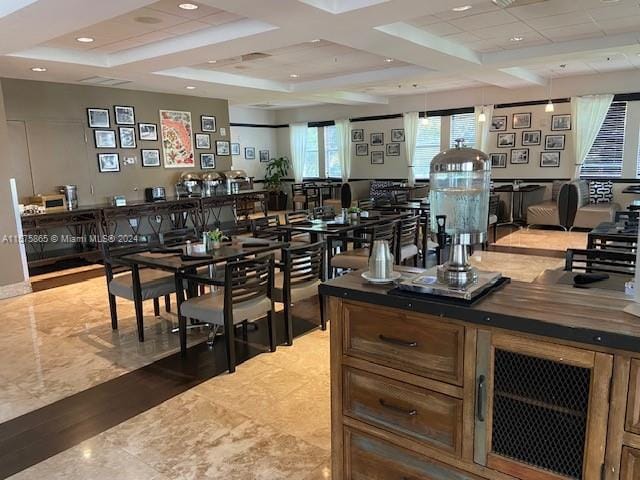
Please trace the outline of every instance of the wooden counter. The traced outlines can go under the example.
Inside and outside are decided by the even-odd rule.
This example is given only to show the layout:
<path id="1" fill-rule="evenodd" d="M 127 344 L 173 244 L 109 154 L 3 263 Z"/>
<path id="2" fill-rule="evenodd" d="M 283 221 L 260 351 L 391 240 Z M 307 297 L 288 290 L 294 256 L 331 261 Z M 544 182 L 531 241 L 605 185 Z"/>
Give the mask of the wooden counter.
<path id="1" fill-rule="evenodd" d="M 514 282 L 471 307 L 389 294 L 389 287 L 366 284 L 356 272 L 322 284 L 319 292 L 329 298 L 331 330 L 332 434 L 332 479 L 428 479 L 432 480 L 509 479 L 545 480 L 576 479 L 640 480 L 640 320 L 621 311 L 628 303 L 623 294 L 596 289 L 582 290 L 563 285 L 542 285 Z"/>

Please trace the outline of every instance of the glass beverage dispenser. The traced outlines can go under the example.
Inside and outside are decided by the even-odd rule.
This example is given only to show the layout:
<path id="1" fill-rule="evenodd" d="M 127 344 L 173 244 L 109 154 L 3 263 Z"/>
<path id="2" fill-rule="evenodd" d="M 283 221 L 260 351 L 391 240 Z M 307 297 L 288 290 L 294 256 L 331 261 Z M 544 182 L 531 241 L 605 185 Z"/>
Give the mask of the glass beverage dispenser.
<path id="1" fill-rule="evenodd" d="M 491 168 L 491 163 L 486 154 L 478 150 L 461 146 L 462 140 L 456 140 L 457 146 L 439 154 L 431 161 L 430 176 L 430 216 L 431 230 L 434 236 L 439 230 L 450 239 L 450 247 L 448 261 L 438 267 L 437 272 L 438 282 L 455 289 L 464 289 L 477 281 L 477 272 L 469 263 L 469 246 L 484 242 L 487 234 Z"/>

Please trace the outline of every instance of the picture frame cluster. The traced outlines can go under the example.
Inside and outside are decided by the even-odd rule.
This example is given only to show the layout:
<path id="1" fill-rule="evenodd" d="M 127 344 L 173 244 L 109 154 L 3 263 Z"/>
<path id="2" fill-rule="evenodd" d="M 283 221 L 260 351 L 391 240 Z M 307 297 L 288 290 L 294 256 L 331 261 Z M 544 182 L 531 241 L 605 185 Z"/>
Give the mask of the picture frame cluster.
<path id="1" fill-rule="evenodd" d="M 380 165 L 384 164 L 385 155 L 388 157 L 397 157 L 401 155 L 401 143 L 405 142 L 405 132 L 403 128 L 391 129 L 389 137 L 391 141 L 385 144 L 385 134 L 382 132 L 373 132 L 369 134 L 369 142 L 365 142 L 365 136 L 364 129 L 351 129 L 351 142 L 355 144 L 355 157 L 370 157 L 370 165 Z M 370 150 L 370 147 L 383 147 L 383 150 Z"/>

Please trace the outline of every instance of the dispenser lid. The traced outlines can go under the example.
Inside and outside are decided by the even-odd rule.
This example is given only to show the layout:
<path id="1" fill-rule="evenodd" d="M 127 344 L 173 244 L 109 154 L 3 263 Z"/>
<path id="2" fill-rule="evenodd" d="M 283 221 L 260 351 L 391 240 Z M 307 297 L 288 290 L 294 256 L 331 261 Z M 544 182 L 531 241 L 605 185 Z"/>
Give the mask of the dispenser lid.
<path id="1" fill-rule="evenodd" d="M 196 181 L 200 180 L 200 176 L 197 173 L 193 172 L 185 172 L 181 173 L 179 178 L 181 182 L 190 181 Z"/>
<path id="2" fill-rule="evenodd" d="M 456 147 L 444 151 L 435 156 L 431 162 L 430 173 L 461 172 L 483 171 L 491 169 L 491 163 L 487 155 L 482 151 L 472 148 L 468 148 L 460 145 L 465 141 L 458 138 Z"/>

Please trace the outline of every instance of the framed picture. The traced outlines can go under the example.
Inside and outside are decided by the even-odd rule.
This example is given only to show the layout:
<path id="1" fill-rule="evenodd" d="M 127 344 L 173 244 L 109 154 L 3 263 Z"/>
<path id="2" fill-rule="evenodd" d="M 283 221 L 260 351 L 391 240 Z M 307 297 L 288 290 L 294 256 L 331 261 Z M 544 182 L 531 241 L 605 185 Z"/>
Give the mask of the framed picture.
<path id="1" fill-rule="evenodd" d="M 515 133 L 499 133 L 497 136 L 497 148 L 506 148 L 515 147 Z"/>
<path id="2" fill-rule="evenodd" d="M 214 169 L 215 167 L 215 155 L 212 153 L 201 153 L 200 156 L 200 164 L 202 169 Z"/>
<path id="3" fill-rule="evenodd" d="M 120 172 L 119 155 L 116 153 L 99 153 L 98 157 L 99 173 Z"/>
<path id="4" fill-rule="evenodd" d="M 116 139 L 116 134 L 114 130 L 94 130 L 95 148 L 117 148 Z"/>
<path id="5" fill-rule="evenodd" d="M 506 168 L 507 160 L 507 154 L 505 153 L 494 153 L 490 154 L 490 161 L 491 159 L 492 168 Z"/>
<path id="6" fill-rule="evenodd" d="M 245 159 L 250 160 L 255 160 L 256 156 L 255 151 L 255 147 L 245 147 L 244 151 L 244 155 Z"/>
<path id="7" fill-rule="evenodd" d="M 164 164 L 164 168 L 183 168 L 195 166 L 193 143 L 193 133 L 190 112 L 166 110 L 160 110 L 160 126 L 163 150 Z"/>
<path id="8" fill-rule="evenodd" d="M 259 153 L 259 161 L 263 163 L 268 163 L 270 158 L 268 150 L 260 150 Z"/>
<path id="9" fill-rule="evenodd" d="M 240 145 L 239 143 L 231 143 L 231 155 L 240 155 L 241 150 Z"/>
<path id="10" fill-rule="evenodd" d="M 544 168 L 553 167 L 560 167 L 560 154 L 559 150 L 554 152 L 540 152 L 540 167 Z"/>
<path id="11" fill-rule="evenodd" d="M 512 149 L 511 153 L 510 164 L 529 164 L 529 149 L 525 148 L 521 149 Z"/>
<path id="12" fill-rule="evenodd" d="M 201 130 L 204 132 L 216 132 L 216 117 L 214 116 L 210 116 L 202 115 L 201 118 Z"/>
<path id="13" fill-rule="evenodd" d="M 114 106 L 115 120 L 116 124 L 121 125 L 135 125 L 135 120 L 134 107 L 128 106 Z"/>
<path id="14" fill-rule="evenodd" d="M 159 149 L 141 149 L 142 167 L 160 167 L 160 153 Z"/>
<path id="15" fill-rule="evenodd" d="M 351 132 L 351 141 L 354 142 L 363 142 L 364 140 L 364 130 L 362 129 L 353 129 Z"/>
<path id="16" fill-rule="evenodd" d="M 120 146 L 124 149 L 129 149 L 136 148 L 136 143 L 135 128 L 131 127 L 119 127 Z"/>
<path id="17" fill-rule="evenodd" d="M 506 131 L 507 127 L 507 116 L 493 116 L 491 122 L 490 131 Z"/>
<path id="18" fill-rule="evenodd" d="M 217 140 L 216 143 L 216 154 L 225 156 L 226 155 L 230 155 L 230 143 L 229 141 L 225 141 Z"/>
<path id="19" fill-rule="evenodd" d="M 110 126 L 109 109 L 91 108 L 87 108 L 88 123 L 89 127 L 94 128 L 109 128 Z"/>
<path id="20" fill-rule="evenodd" d="M 211 139 L 209 134 L 197 133 L 195 135 L 195 148 L 198 149 L 210 149 L 211 147 Z"/>
<path id="21" fill-rule="evenodd" d="M 380 146 L 384 145 L 384 134 L 382 133 L 371 133 L 370 136 L 370 142 L 371 146 Z"/>
<path id="22" fill-rule="evenodd" d="M 356 145 L 356 156 L 368 156 L 369 154 L 369 145 L 366 143 L 359 143 L 357 144 Z"/>
<path id="23" fill-rule="evenodd" d="M 141 141 L 158 141 L 157 125 L 153 123 L 139 123 L 138 125 L 139 133 L 139 137 Z"/>
<path id="24" fill-rule="evenodd" d="M 392 129 L 391 132 L 391 141 L 394 142 L 404 142 L 405 140 L 405 133 L 404 129 Z"/>
<path id="25" fill-rule="evenodd" d="M 545 135 L 545 150 L 564 150 L 565 146 L 565 135 Z"/>
<path id="26" fill-rule="evenodd" d="M 382 151 L 372 151 L 371 154 L 371 158 L 370 163 L 373 165 L 380 164 L 384 164 L 384 152 Z"/>
<path id="27" fill-rule="evenodd" d="M 389 156 L 399 156 L 400 154 L 400 144 L 398 143 L 390 143 L 386 145 L 386 155 Z"/>
<path id="28" fill-rule="evenodd" d="M 541 130 L 535 131 L 526 131 L 522 132 L 522 146 L 533 146 L 541 144 Z"/>
<path id="29" fill-rule="evenodd" d="M 512 119 L 512 126 L 514 129 L 518 129 L 531 128 L 531 113 L 514 113 Z"/>
<path id="30" fill-rule="evenodd" d="M 551 130 L 554 131 L 562 131 L 571 130 L 571 114 L 563 114 L 561 115 L 552 115 Z"/>

